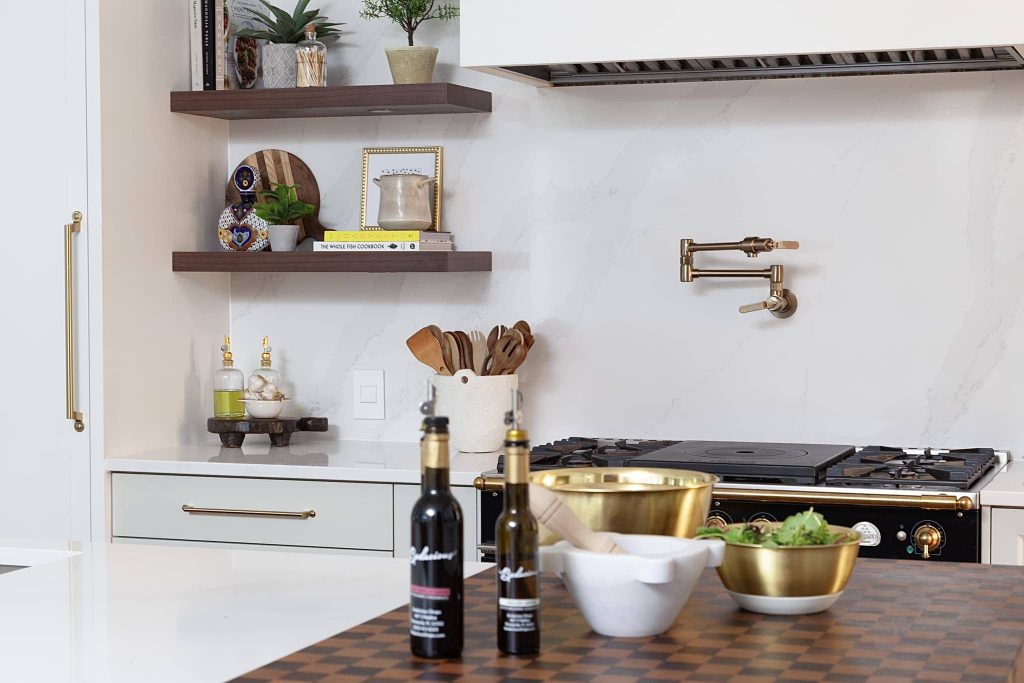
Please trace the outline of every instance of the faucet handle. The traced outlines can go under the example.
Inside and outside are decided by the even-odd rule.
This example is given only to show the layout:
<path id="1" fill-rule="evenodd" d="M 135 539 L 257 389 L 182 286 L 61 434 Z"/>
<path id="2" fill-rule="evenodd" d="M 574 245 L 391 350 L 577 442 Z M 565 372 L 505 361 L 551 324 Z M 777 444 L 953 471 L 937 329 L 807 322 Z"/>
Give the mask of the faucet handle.
<path id="1" fill-rule="evenodd" d="M 752 304 L 744 305 L 739 308 L 739 313 L 749 313 L 764 310 L 771 312 L 773 316 L 780 318 L 788 318 L 795 312 L 797 305 L 797 301 L 795 295 L 787 289 L 783 289 L 781 294 L 773 294 L 763 301 Z"/>
<path id="2" fill-rule="evenodd" d="M 762 301 L 752 304 L 744 305 L 739 307 L 739 313 L 750 313 L 768 309 L 769 305 L 768 300 Z"/>
<path id="3" fill-rule="evenodd" d="M 770 240 L 769 242 L 770 250 L 779 249 L 794 250 L 799 249 L 800 245 L 798 241 L 780 241 Z"/>

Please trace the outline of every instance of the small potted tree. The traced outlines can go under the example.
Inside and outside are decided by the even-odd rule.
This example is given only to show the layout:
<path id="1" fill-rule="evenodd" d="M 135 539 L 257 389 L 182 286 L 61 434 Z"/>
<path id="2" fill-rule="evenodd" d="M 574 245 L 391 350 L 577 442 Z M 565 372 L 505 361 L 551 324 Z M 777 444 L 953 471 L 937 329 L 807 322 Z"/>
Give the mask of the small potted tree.
<path id="1" fill-rule="evenodd" d="M 259 1 L 269 10 L 269 15 L 251 9 L 254 21 L 262 25 L 261 29 L 243 29 L 236 32 L 237 37 L 258 39 L 266 41 L 262 50 L 263 79 L 265 88 L 291 88 L 296 87 L 297 62 L 296 57 L 296 45 L 305 38 L 305 27 L 311 23 L 316 25 L 316 38 L 322 42 L 332 39 L 341 34 L 336 27 L 344 24 L 335 22 L 328 22 L 326 17 L 319 16 L 320 9 L 306 10 L 310 0 L 299 0 L 292 13 L 290 14 L 264 0 Z"/>
<path id="2" fill-rule="evenodd" d="M 432 79 L 438 51 L 435 47 L 414 46 L 414 33 L 424 21 L 435 19 L 446 21 L 453 20 L 459 16 L 459 7 L 444 0 L 363 0 L 363 8 L 360 12 L 360 16 L 365 19 L 387 18 L 397 24 L 405 31 L 408 41 L 408 47 L 389 48 L 385 50 L 395 84 L 429 83 Z"/>
<path id="3" fill-rule="evenodd" d="M 259 194 L 263 201 L 256 204 L 253 208 L 254 213 L 268 223 L 268 227 L 271 250 L 276 252 L 295 251 L 299 229 L 298 220 L 312 214 L 315 208 L 313 205 L 299 201 L 295 185 L 274 184 L 271 190 L 261 190 Z"/>

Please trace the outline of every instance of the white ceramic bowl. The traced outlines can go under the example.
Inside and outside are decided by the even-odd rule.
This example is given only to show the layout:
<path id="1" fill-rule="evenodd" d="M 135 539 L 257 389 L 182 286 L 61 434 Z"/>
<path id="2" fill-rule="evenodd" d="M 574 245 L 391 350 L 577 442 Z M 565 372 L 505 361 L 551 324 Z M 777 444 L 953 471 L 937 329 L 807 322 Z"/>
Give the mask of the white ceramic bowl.
<path id="1" fill-rule="evenodd" d="M 275 418 L 279 416 L 283 410 L 286 399 L 278 400 L 266 400 L 242 399 L 242 403 L 246 405 L 246 410 L 251 418 Z"/>
<path id="2" fill-rule="evenodd" d="M 556 573 L 561 577 L 589 626 L 598 634 L 615 637 L 648 637 L 665 632 L 677 618 L 705 567 L 719 566 L 725 546 L 723 541 L 686 539 L 669 536 L 610 534 L 628 554 L 606 554 L 581 550 L 564 541 L 540 549 L 542 571 Z"/>

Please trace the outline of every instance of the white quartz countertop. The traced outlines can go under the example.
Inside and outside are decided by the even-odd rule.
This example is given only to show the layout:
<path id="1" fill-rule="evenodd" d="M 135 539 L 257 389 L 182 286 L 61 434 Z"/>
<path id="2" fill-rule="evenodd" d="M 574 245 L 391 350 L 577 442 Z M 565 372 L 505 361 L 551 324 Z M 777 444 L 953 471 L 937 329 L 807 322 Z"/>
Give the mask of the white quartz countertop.
<path id="1" fill-rule="evenodd" d="M 211 682 L 228 680 L 407 603 L 409 560 L 331 555 L 122 544 L 106 545 L 39 545 L 33 549 L 14 543 L 0 546 L 0 565 L 33 565 L 0 575 L 0 680 L 9 681 L 170 683 Z M 473 575 L 490 565 L 468 562 L 465 575 Z"/>
<path id="2" fill-rule="evenodd" d="M 352 441 L 294 441 L 289 447 L 272 447 L 266 437 L 249 436 L 241 448 L 226 448 L 215 442 L 167 448 L 130 456 L 106 459 L 106 470 L 116 472 L 123 472 L 294 479 L 404 483 L 420 483 L 419 443 Z M 473 454 L 453 452 L 451 456 L 451 485 L 470 486 L 479 473 L 496 468 L 498 453 Z"/>
<path id="3" fill-rule="evenodd" d="M 1024 508 L 1024 460 L 1010 459 L 1005 468 L 990 481 L 980 492 L 980 504 L 984 506 L 1011 507 Z"/>

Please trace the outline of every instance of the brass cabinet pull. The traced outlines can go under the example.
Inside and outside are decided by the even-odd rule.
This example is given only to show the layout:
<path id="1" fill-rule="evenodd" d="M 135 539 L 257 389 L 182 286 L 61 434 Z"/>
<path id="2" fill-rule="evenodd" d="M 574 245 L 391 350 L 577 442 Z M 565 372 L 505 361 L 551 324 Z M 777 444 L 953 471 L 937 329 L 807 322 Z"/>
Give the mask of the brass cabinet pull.
<path id="1" fill-rule="evenodd" d="M 265 510 L 231 509 L 196 507 L 184 504 L 180 507 L 184 513 L 192 514 L 226 515 L 231 516 L 247 516 L 306 519 L 316 517 L 316 512 L 312 509 L 300 511 L 271 511 Z"/>
<path id="2" fill-rule="evenodd" d="M 83 215 L 80 211 L 74 211 L 72 215 L 72 222 L 65 225 L 64 234 L 65 296 L 65 311 L 66 379 L 66 418 L 74 421 L 74 428 L 76 432 L 84 432 L 84 413 L 75 409 L 75 353 L 76 345 L 75 341 L 74 290 L 74 267 L 72 243 L 73 236 L 81 231 L 81 223 Z"/>

